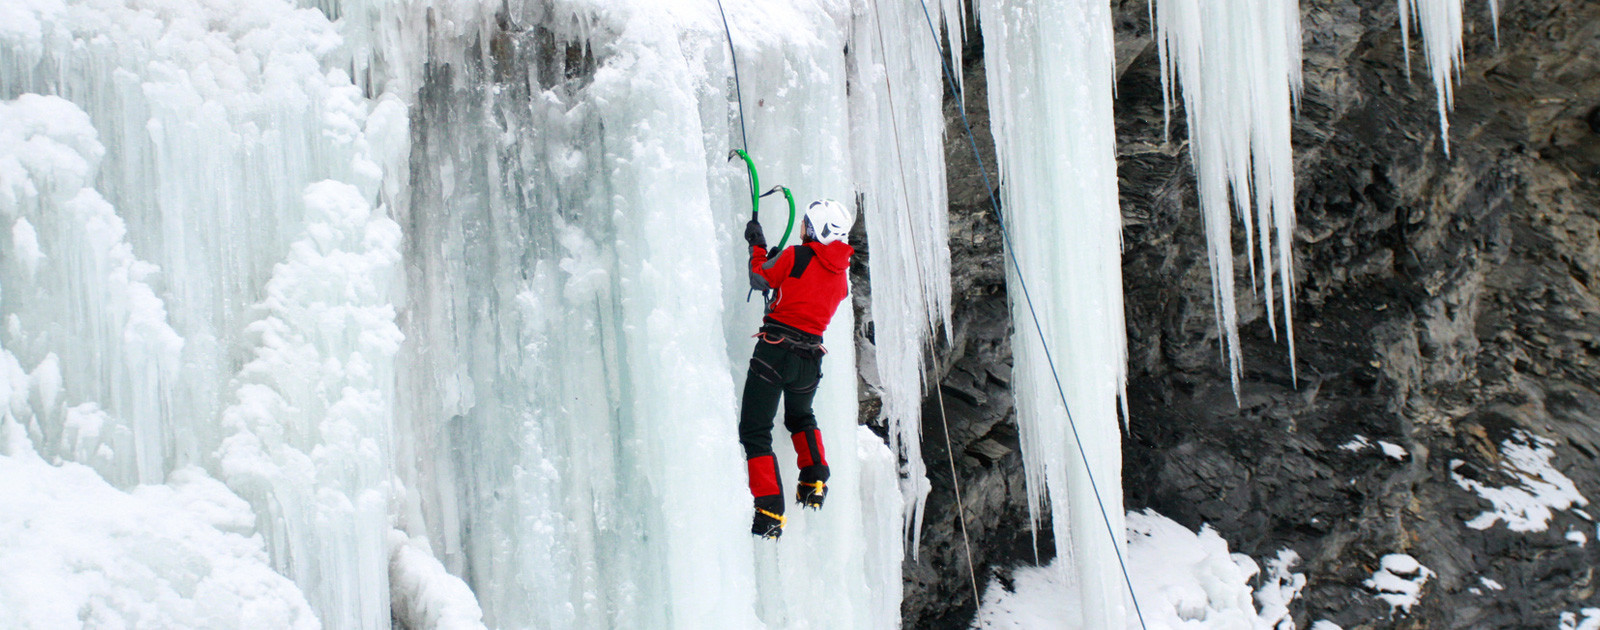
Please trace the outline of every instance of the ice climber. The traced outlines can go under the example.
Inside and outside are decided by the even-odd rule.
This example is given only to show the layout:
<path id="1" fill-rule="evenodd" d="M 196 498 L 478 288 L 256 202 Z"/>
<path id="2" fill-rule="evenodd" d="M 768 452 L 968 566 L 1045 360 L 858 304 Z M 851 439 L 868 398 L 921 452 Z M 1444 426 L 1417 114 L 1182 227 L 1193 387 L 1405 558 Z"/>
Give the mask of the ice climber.
<path id="1" fill-rule="evenodd" d="M 744 386 L 739 428 L 741 443 L 746 453 L 749 486 L 754 500 L 753 534 L 773 539 L 781 535 L 785 522 L 781 483 L 772 446 L 772 425 L 781 395 L 784 403 L 784 424 L 790 433 L 799 466 L 796 500 L 803 506 L 815 509 L 822 507 L 829 473 L 822 440 L 811 405 L 821 377 L 822 337 L 836 309 L 848 293 L 848 263 L 854 251 L 845 238 L 856 216 L 833 199 L 810 203 L 803 217 L 802 242 L 771 257 L 759 222 L 749 221 L 744 236 L 750 247 L 750 279 L 753 289 L 773 291 L 755 346 Z"/>

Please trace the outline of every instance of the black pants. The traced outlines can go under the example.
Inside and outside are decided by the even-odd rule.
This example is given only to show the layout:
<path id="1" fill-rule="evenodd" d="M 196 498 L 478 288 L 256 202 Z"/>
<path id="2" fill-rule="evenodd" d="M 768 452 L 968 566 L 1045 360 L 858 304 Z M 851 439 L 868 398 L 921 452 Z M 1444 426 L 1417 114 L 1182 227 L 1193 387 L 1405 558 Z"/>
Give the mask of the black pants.
<path id="1" fill-rule="evenodd" d="M 774 344 L 758 339 L 751 360 L 744 389 L 739 427 L 740 439 L 747 459 L 772 453 L 772 425 L 781 395 L 784 405 L 784 424 L 791 434 L 817 428 L 812 402 L 821 377 L 820 367 L 821 357 L 803 356 Z"/>

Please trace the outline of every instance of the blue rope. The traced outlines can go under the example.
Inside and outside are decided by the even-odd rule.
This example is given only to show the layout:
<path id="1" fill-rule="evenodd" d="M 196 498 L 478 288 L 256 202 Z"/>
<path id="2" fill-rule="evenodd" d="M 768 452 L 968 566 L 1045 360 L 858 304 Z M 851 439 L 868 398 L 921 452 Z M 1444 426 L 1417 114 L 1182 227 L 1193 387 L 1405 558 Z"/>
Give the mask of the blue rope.
<path id="1" fill-rule="evenodd" d="M 1112 539 L 1113 547 L 1141 627 L 1147 629 L 1131 580 L 1130 575 L 1104 504 L 1100 490 L 1088 465 L 1088 458 L 1071 413 L 1064 390 L 1032 299 L 1024 278 L 1022 268 L 1016 258 L 1010 235 L 991 184 L 964 107 L 963 97 L 954 80 L 952 70 L 942 52 L 940 58 L 946 81 L 957 103 L 969 143 L 980 168 L 983 180 L 991 202 L 991 209 L 1000 227 L 1006 252 L 1011 261 L 1039 338 L 1066 415 L 1074 441 L 1082 459 L 1107 531 Z M 920 1 L 936 46 L 942 48 L 941 39 L 932 19 L 925 0 Z"/>

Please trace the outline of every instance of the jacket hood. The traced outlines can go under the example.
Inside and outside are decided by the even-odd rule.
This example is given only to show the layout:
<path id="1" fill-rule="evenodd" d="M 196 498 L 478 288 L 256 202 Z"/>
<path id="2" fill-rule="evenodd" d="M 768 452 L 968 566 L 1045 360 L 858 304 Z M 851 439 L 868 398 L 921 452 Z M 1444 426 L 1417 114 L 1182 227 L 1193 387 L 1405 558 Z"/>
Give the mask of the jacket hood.
<path id="1" fill-rule="evenodd" d="M 854 254 L 854 248 L 843 241 L 837 241 L 827 244 L 814 241 L 804 244 L 815 252 L 815 260 L 819 261 L 825 268 L 835 273 L 842 273 L 847 269 L 850 257 Z"/>

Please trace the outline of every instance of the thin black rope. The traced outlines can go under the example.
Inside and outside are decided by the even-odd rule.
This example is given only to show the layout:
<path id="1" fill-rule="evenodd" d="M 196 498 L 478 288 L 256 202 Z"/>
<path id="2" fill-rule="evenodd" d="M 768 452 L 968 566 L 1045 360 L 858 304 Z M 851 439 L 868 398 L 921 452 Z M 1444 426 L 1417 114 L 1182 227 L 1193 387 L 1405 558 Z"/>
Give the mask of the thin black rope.
<path id="1" fill-rule="evenodd" d="M 954 454 L 949 435 L 949 428 L 940 384 L 935 381 L 934 386 L 938 400 L 942 426 L 957 507 L 958 524 L 961 530 L 964 554 L 969 573 L 969 580 L 972 591 L 974 606 L 981 604 L 981 597 L 977 584 L 960 485 L 954 461 Z M 911 211 L 908 179 L 906 175 L 901 138 L 892 91 L 892 83 L 889 77 L 885 42 L 883 34 L 881 13 L 876 2 L 873 2 L 874 19 L 879 47 L 879 55 L 884 65 L 884 78 L 889 115 L 894 136 L 896 160 L 900 177 L 901 191 L 907 218 Z M 931 336 L 928 340 L 929 358 L 934 358 L 935 348 Z"/>
<path id="2" fill-rule="evenodd" d="M 952 69 L 941 53 L 940 58 L 946 81 L 956 101 L 969 142 L 979 166 L 982 177 L 991 202 L 991 209 L 1001 230 L 1005 249 L 1015 271 L 1050 370 L 1060 397 L 1076 447 L 1085 466 L 1085 472 L 1093 490 L 1106 530 L 1111 538 L 1113 548 L 1141 628 L 1147 628 L 1115 530 L 1112 526 L 1097 483 L 1089 466 L 1086 452 L 1072 416 L 1068 402 L 1037 312 L 1024 278 L 1022 269 L 1016 257 L 1010 235 L 993 188 L 987 174 L 987 168 L 982 158 L 964 107 L 963 96 L 954 81 Z M 936 46 L 942 46 L 941 39 L 932 19 L 925 0 L 919 0 Z"/>
<path id="3" fill-rule="evenodd" d="M 721 0 L 717 0 L 717 4 L 725 30 L 729 47 L 735 84 L 741 135 L 741 147 L 748 155 L 749 147 L 743 108 L 742 89 L 740 85 L 736 51 L 731 37 L 731 33 Z M 747 181 L 753 198 L 756 194 L 754 181 Z"/>

